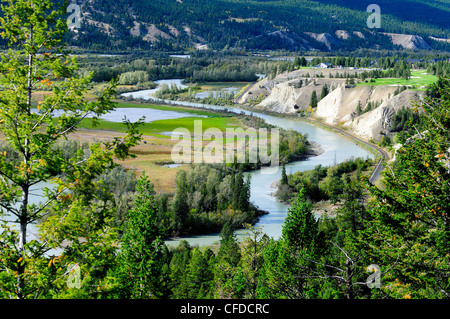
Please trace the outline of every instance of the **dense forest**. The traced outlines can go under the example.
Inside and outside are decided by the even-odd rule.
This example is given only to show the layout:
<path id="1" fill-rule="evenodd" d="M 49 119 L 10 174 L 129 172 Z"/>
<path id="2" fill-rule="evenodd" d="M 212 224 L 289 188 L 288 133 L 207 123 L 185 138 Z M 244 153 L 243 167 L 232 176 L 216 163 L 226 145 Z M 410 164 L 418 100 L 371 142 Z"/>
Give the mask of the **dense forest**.
<path id="1" fill-rule="evenodd" d="M 427 2 L 420 0 L 398 1 L 394 3 L 387 1 L 376 2 L 382 9 L 382 29 L 374 31 L 367 28 L 366 21 L 370 14 L 366 10 L 371 1 L 340 1 L 336 0 L 324 1 L 275 0 L 271 1 L 213 0 L 187 0 L 182 2 L 169 0 L 147 1 L 137 1 L 121 0 L 117 1 L 97 0 L 82 4 L 81 11 L 85 18 L 81 22 L 81 28 L 67 37 L 71 44 L 82 48 L 97 49 L 114 48 L 120 50 L 128 48 L 165 50 L 174 51 L 191 47 L 197 44 L 207 44 L 210 48 L 218 50 L 233 48 L 242 48 L 248 50 L 269 50 L 273 49 L 304 50 L 317 49 L 327 52 L 330 48 L 304 33 L 309 32 L 334 34 L 336 30 L 358 31 L 363 32 L 365 39 L 355 36 L 345 40 L 341 39 L 331 46 L 333 50 L 352 51 L 359 49 L 377 49 L 381 48 L 391 50 L 399 48 L 379 31 L 422 35 L 435 50 L 449 50 L 449 43 L 430 40 L 428 36 L 450 39 L 447 17 L 449 13 L 447 6 L 440 2 Z M 152 42 L 144 40 L 152 25 L 159 29 Z M 96 26 L 94 21 L 103 23 L 102 27 Z M 129 33 L 133 27 L 134 34 Z"/>
<path id="2" fill-rule="evenodd" d="M 347 190 L 347 185 L 354 181 L 358 181 L 363 177 L 362 173 L 372 166 L 372 160 L 369 159 L 365 160 L 359 158 L 357 159 L 351 159 L 331 167 L 323 167 L 319 165 L 312 170 L 303 171 L 287 176 L 283 167 L 283 176 L 276 194 L 277 198 L 285 202 L 290 202 L 298 194 L 301 189 L 305 191 L 308 197 L 312 202 L 316 202 L 324 200 L 330 200 L 336 203 Z"/>

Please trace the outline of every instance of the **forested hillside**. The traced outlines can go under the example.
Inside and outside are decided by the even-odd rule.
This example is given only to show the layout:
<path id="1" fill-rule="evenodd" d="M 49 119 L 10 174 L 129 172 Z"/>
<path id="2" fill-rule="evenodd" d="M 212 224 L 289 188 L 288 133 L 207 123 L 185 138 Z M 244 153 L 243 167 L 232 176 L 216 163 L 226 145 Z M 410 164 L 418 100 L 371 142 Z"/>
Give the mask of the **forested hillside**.
<path id="1" fill-rule="evenodd" d="M 448 23 L 449 7 L 445 0 L 429 2 L 418 0 L 390 1 L 382 0 L 377 2 L 381 9 L 382 18 L 381 29 L 368 29 L 367 19 L 371 13 L 367 13 L 367 7 L 372 1 L 349 1 L 333 0 L 321 1 L 277 0 L 273 1 L 259 0 L 157 0 L 153 1 L 135 0 L 101 0 L 79 1 L 82 17 L 80 29 L 74 29 L 67 39 L 75 46 L 92 49 L 104 49 L 149 48 L 174 50 L 190 48 L 210 48 L 214 49 L 239 48 L 255 50 L 267 49 L 316 50 L 326 51 L 335 50 L 352 51 L 359 48 L 384 49 L 395 49 L 400 47 L 383 32 L 409 34 L 421 36 L 428 45 L 435 49 L 449 49 L 450 44 L 441 39 L 450 39 L 450 28 Z"/>

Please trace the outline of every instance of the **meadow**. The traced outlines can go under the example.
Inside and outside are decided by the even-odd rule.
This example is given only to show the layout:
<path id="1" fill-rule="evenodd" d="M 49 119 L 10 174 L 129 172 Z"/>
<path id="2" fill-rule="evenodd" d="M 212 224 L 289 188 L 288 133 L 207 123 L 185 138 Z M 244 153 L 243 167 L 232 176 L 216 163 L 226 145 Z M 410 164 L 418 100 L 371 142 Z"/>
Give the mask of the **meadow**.
<path id="1" fill-rule="evenodd" d="M 175 178 L 178 170 L 188 170 L 191 164 L 183 164 L 177 167 L 168 167 L 164 165 L 173 163 L 171 154 L 173 146 L 179 141 L 171 139 L 171 132 L 178 128 L 187 128 L 193 135 L 194 131 L 194 120 L 202 120 L 202 132 L 209 128 L 217 128 L 224 133 L 224 143 L 230 142 L 225 138 L 225 133 L 227 128 L 240 128 L 247 129 L 239 115 L 234 115 L 184 107 L 163 105 L 134 103 L 124 103 L 119 101 L 116 108 L 151 108 L 159 110 L 178 111 L 185 113 L 190 113 L 194 116 L 174 119 L 159 120 L 143 124 L 139 127 L 139 131 L 143 134 L 141 143 L 130 151 L 136 157 L 117 162 L 127 169 L 133 169 L 139 176 L 144 169 L 154 185 L 156 190 L 168 193 L 175 191 Z M 92 119 L 85 119 L 80 123 L 76 138 L 83 140 L 92 141 L 123 136 L 126 130 L 126 126 L 122 123 L 118 122 L 112 122 L 99 119 L 96 127 L 92 126 Z M 195 115 L 207 116 L 205 117 L 196 117 Z M 203 140 L 208 143 L 208 138 Z"/>
<path id="2" fill-rule="evenodd" d="M 424 87 L 430 85 L 434 83 L 438 80 L 438 77 L 433 75 L 428 74 L 426 70 L 422 69 L 417 70 L 411 70 L 411 76 L 408 80 L 400 78 L 382 78 L 374 79 L 375 82 L 361 83 L 357 85 L 381 86 L 413 86 L 413 89 L 418 90 L 425 90 Z"/>

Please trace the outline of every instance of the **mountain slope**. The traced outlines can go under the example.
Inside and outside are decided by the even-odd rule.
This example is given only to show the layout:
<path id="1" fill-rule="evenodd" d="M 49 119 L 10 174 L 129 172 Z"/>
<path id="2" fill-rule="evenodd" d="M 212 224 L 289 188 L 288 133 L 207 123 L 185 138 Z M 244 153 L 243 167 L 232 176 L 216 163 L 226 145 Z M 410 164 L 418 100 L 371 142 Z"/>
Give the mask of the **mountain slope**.
<path id="1" fill-rule="evenodd" d="M 362 0 L 354 1 L 330 0 L 324 1 L 298 0 L 156 0 L 81 0 L 82 28 L 72 32 L 72 44 L 84 47 L 128 48 L 132 46 L 148 48 L 153 47 L 170 49 L 205 46 L 215 49 L 230 47 L 249 49 L 277 49 L 282 48 L 291 50 L 310 49 L 327 51 L 338 49 L 350 51 L 360 48 L 378 48 L 393 49 L 402 47 L 382 32 L 407 34 L 421 36 L 425 44 L 421 47 L 430 48 L 436 43 L 442 47 L 446 42 L 433 39 L 450 39 L 450 27 L 448 23 L 449 9 L 442 0 L 428 3 L 421 0 L 397 1 L 378 1 L 382 9 L 382 30 L 371 30 L 367 28 L 366 21 L 370 14 L 365 10 L 371 1 Z M 422 17 L 410 16 L 404 12 L 415 13 L 422 10 Z"/>

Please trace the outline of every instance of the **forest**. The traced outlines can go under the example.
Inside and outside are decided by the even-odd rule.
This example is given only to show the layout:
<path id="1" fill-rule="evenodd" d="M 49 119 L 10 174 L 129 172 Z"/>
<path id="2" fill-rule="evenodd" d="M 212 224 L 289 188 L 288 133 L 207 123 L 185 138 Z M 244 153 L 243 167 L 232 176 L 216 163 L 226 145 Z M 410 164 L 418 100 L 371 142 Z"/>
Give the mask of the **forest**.
<path id="1" fill-rule="evenodd" d="M 310 47 L 323 51 L 329 51 L 328 47 L 302 32 L 328 33 L 334 36 L 335 30 L 360 31 L 364 33 L 365 39 L 355 36 L 332 45 L 332 50 L 350 52 L 360 49 L 381 49 L 394 50 L 398 49 L 383 32 L 387 32 L 420 35 L 427 38 L 427 42 L 436 50 L 449 51 L 449 43 L 428 39 L 428 36 L 450 39 L 450 32 L 447 21 L 448 7 L 439 2 L 426 2 L 421 0 L 397 1 L 394 5 L 388 1 L 380 1 L 376 3 L 383 8 L 383 18 L 382 29 L 374 31 L 367 28 L 366 21 L 369 15 L 366 10 L 371 1 L 311 1 L 285 0 L 281 1 L 201 0 L 180 2 L 168 0 L 149 1 L 139 1 L 120 0 L 116 1 L 96 0 L 82 6 L 82 12 L 92 20 L 106 24 L 111 28 L 106 31 L 90 22 L 82 21 L 79 32 L 70 32 L 66 38 L 69 43 L 80 48 L 95 50 L 124 50 L 130 48 L 136 49 L 177 51 L 194 47 L 194 43 L 208 44 L 211 49 L 218 50 L 230 49 L 261 50 L 284 49 L 294 51 L 308 51 Z M 150 25 L 155 25 L 166 36 L 156 35 L 157 41 L 150 42 L 143 40 Z M 139 23 L 137 30 L 132 36 L 129 29 L 135 28 L 135 22 Z M 305 40 L 309 42 L 309 47 L 305 45 Z"/>
<path id="2" fill-rule="evenodd" d="M 331 167 L 323 167 L 319 165 L 312 170 L 298 172 L 292 175 L 286 175 L 284 166 L 279 188 L 276 193 L 276 197 L 283 202 L 290 202 L 294 199 L 302 188 L 305 191 L 310 201 L 314 203 L 319 201 L 326 200 L 336 203 L 347 190 L 347 186 L 353 181 L 358 181 L 363 177 L 362 173 L 372 166 L 372 160 L 368 159 L 362 159 L 358 158 L 348 160 Z"/>

